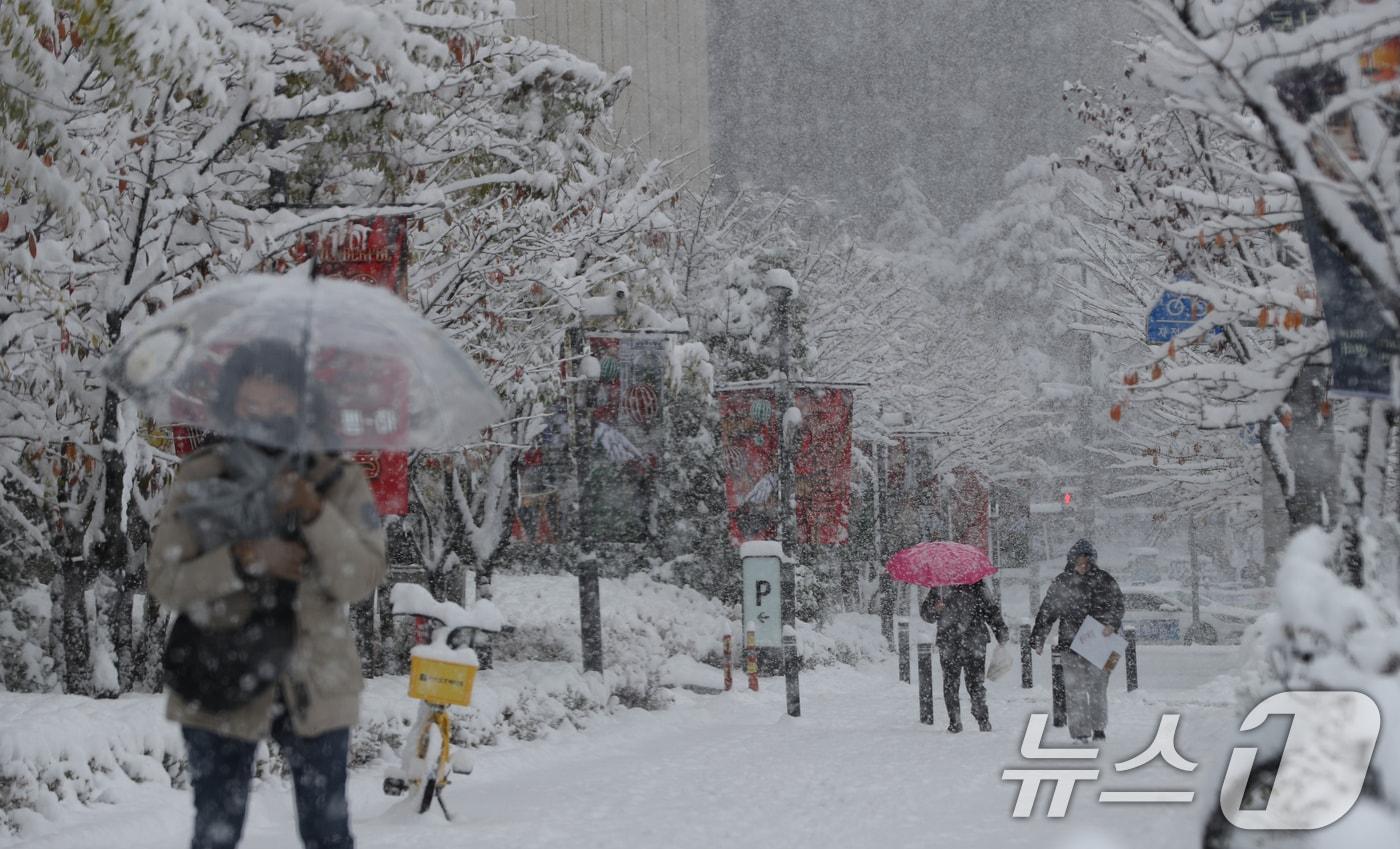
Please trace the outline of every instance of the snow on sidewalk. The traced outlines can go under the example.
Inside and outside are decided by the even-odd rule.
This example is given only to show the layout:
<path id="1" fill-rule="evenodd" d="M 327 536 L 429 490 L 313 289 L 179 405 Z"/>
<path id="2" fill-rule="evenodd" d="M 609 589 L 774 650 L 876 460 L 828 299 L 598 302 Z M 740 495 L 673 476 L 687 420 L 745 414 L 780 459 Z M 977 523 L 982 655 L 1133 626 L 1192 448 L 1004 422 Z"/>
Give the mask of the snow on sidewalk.
<path id="1" fill-rule="evenodd" d="M 947 734 L 940 700 L 938 725 L 919 725 L 913 687 L 897 682 L 893 664 L 817 670 L 803 675 L 803 718 L 784 717 L 781 679 L 765 679 L 763 692 L 702 696 L 681 692 L 670 711 L 630 711 L 601 719 L 584 732 L 555 732 L 542 741 L 508 743 L 478 751 L 475 775 L 457 778 L 446 793 L 458 821 L 447 824 L 438 812 L 414 816 L 380 792 L 381 773 L 373 767 L 353 774 L 351 791 L 358 845 L 363 848 L 469 843 L 478 847 L 605 847 L 658 845 L 680 849 L 733 845 L 828 847 L 1029 846 L 1081 842 L 1088 831 L 1133 849 L 1199 846 L 1200 825 L 1213 807 L 1237 714 L 1229 679 L 1216 677 L 1233 663 L 1232 649 L 1144 647 L 1143 690 L 1127 695 L 1117 674 L 1110 692 L 1110 741 L 1097 761 L 1100 782 L 1079 784 L 1066 819 L 1046 820 L 1047 786 L 1031 819 L 1011 819 L 1017 784 L 1001 781 L 1001 769 L 1031 766 L 1017 754 L 1028 713 L 1048 710 L 1046 660 L 1038 659 L 1037 690 L 1022 691 L 1015 673 L 991 686 L 992 733 Z M 127 797 L 120 806 L 95 807 L 48 836 L 24 844 L 39 849 L 133 845 L 162 849 L 186 846 L 191 809 L 188 795 L 167 789 Z M 275 779 L 258 783 L 243 846 L 272 849 L 297 848 L 290 790 Z M 1158 762 L 1122 776 L 1111 765 L 1140 752 L 1152 738 L 1161 712 L 1184 713 L 1178 741 L 1182 755 L 1203 765 L 1188 776 Z M 1104 789 L 1196 789 L 1192 805 L 1097 804 L 1097 790 Z M 1046 743 L 1067 742 L 1062 729 L 1051 729 Z"/>

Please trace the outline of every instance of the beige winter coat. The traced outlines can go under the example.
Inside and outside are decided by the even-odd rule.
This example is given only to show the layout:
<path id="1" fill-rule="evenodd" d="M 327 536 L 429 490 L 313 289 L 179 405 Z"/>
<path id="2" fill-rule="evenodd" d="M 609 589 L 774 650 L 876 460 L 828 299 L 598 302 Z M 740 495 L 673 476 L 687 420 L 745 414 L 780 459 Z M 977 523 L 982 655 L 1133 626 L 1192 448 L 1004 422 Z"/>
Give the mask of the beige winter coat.
<path id="1" fill-rule="evenodd" d="M 312 472 L 313 479 L 326 479 L 338 462 L 345 468 L 324 495 L 321 513 L 301 530 L 311 557 L 296 595 L 297 640 L 287 669 L 277 686 L 242 707 L 219 713 L 194 708 L 172 692 L 168 695 L 167 717 L 180 724 L 248 740 L 264 738 L 269 732 L 277 690 L 282 690 L 295 732 L 306 737 L 354 725 L 358 718 L 360 692 L 363 686 L 361 667 L 348 616 L 348 604 L 363 599 L 377 587 L 386 570 L 384 535 L 368 483 L 357 463 L 326 456 Z M 181 466 L 151 542 L 148 569 L 149 591 L 162 604 L 185 613 L 197 608 L 219 627 L 236 626 L 250 614 L 252 600 L 234 566 L 229 545 L 200 552 L 194 532 L 174 511 L 184 498 L 183 485 L 221 474 L 224 461 L 208 447 L 188 456 Z"/>

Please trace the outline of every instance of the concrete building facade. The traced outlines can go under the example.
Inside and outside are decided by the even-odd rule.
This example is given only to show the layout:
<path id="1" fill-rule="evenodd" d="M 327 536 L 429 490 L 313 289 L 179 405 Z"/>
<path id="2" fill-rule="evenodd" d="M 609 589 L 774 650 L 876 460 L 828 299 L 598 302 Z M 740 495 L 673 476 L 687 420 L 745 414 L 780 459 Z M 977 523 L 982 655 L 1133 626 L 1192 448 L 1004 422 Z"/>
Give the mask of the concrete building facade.
<path id="1" fill-rule="evenodd" d="M 611 72 L 630 66 L 633 80 L 622 95 L 614 114 L 614 128 L 622 142 L 634 142 L 645 155 L 667 161 L 675 160 L 674 173 L 689 174 L 707 169 L 711 165 L 708 29 L 708 0 L 516 0 L 516 18 L 511 29 L 525 36 L 560 45 Z"/>

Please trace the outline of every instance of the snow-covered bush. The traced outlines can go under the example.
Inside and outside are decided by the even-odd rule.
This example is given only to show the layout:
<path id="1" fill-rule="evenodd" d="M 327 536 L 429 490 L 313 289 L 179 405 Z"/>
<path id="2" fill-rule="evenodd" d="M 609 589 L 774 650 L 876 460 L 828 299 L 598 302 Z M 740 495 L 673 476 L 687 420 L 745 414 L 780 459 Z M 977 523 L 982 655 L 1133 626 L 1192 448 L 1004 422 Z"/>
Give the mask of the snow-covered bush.
<path id="1" fill-rule="evenodd" d="M 798 643 L 805 668 L 846 664 L 854 665 L 878 661 L 889 655 L 889 645 L 881 634 L 879 617 L 874 615 L 852 613 L 840 613 L 834 615 L 820 627 L 798 620 Z"/>
<path id="2" fill-rule="evenodd" d="M 603 579 L 601 583 L 604 665 L 609 674 L 618 676 L 617 693 L 630 706 L 658 707 L 665 704 L 658 673 L 671 656 L 684 655 L 701 660 L 717 658 L 728 620 L 727 611 L 720 603 L 691 590 L 654 580 L 640 573 L 624 579 Z M 499 576 L 493 599 L 517 630 L 497 644 L 496 657 L 501 660 L 556 660 L 577 663 L 582 658 L 577 583 L 571 576 Z"/>
<path id="3" fill-rule="evenodd" d="M 51 692 L 58 684 L 54 660 L 49 653 L 53 620 L 53 605 L 48 589 L 37 581 L 20 579 L 0 575 L 0 690 L 28 692 Z"/>

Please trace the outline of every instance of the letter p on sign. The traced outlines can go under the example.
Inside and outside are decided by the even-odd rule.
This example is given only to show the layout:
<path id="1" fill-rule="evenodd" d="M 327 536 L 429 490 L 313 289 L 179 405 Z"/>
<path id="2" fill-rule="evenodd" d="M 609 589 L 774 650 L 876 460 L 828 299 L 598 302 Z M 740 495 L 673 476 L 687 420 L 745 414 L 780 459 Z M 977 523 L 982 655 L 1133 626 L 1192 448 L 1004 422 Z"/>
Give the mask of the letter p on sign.
<path id="1" fill-rule="evenodd" d="M 1238 746 L 1232 752 L 1220 793 L 1221 812 L 1232 825 L 1243 830 L 1315 830 L 1336 822 L 1354 806 L 1359 797 L 1379 735 L 1381 714 L 1375 702 L 1364 693 L 1344 691 L 1292 691 L 1275 694 L 1257 705 L 1243 720 L 1240 731 L 1255 730 L 1273 715 L 1289 715 L 1293 717 L 1266 807 L 1261 810 L 1240 810 L 1258 749 Z"/>

